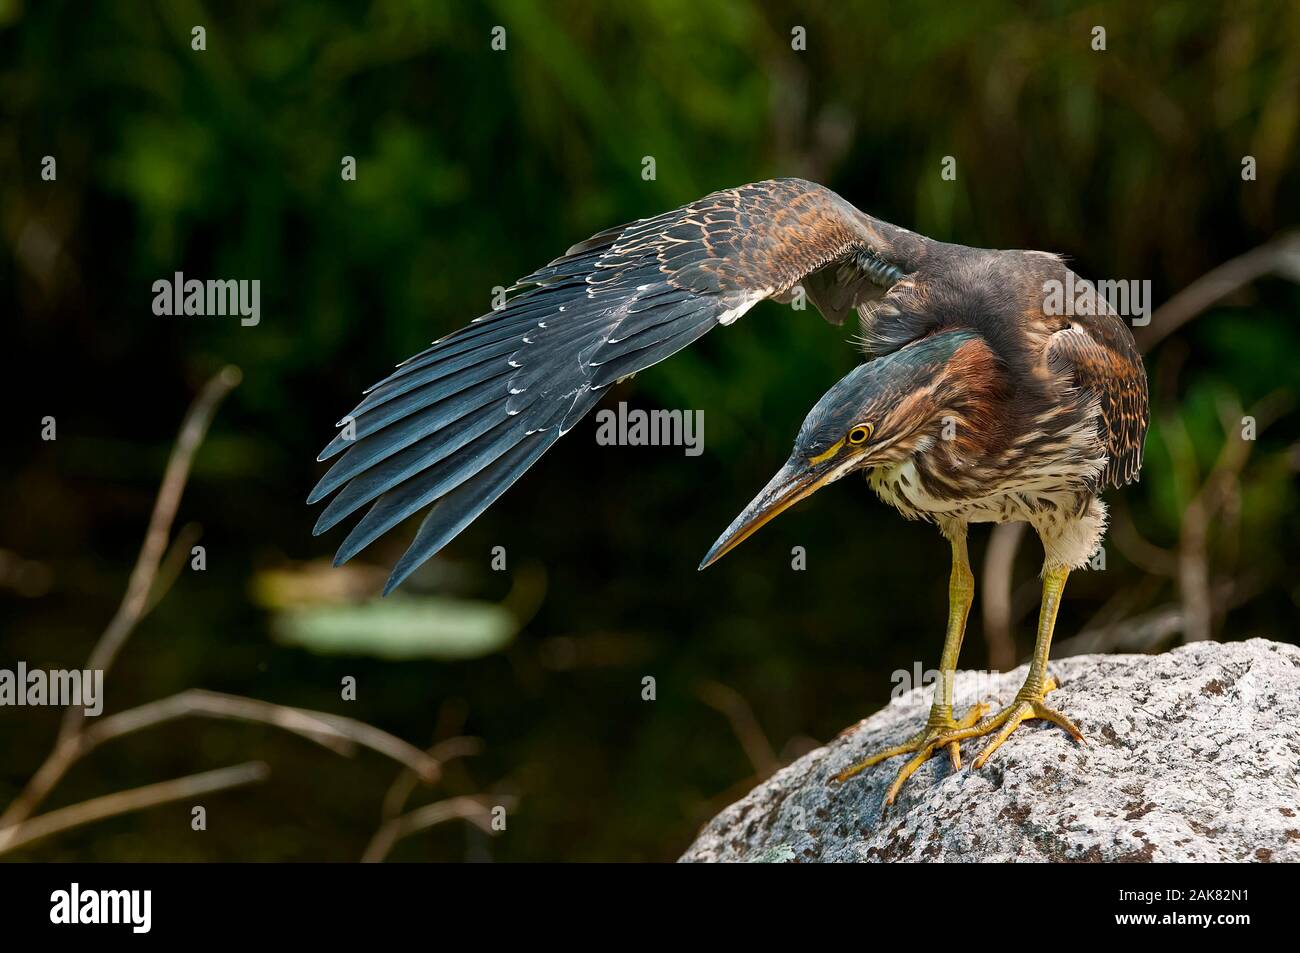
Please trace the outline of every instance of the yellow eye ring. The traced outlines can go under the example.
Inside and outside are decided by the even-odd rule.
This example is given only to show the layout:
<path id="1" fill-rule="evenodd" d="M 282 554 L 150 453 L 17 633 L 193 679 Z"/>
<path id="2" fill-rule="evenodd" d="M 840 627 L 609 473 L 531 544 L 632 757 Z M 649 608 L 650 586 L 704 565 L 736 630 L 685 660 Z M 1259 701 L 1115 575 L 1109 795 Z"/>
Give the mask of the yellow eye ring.
<path id="1" fill-rule="evenodd" d="M 848 443 L 852 445 L 860 445 L 869 440 L 874 430 L 874 426 L 868 422 L 854 426 L 849 432 L 848 437 Z"/>

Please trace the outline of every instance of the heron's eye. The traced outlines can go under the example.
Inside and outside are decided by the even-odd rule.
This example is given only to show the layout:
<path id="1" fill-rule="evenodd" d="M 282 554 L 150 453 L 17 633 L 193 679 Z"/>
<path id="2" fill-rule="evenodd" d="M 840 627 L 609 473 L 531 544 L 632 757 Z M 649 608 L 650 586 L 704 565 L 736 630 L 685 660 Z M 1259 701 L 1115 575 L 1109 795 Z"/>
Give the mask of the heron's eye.
<path id="1" fill-rule="evenodd" d="M 874 430 L 874 426 L 868 422 L 854 426 L 849 432 L 848 437 L 848 443 L 852 445 L 860 445 L 869 440 Z"/>

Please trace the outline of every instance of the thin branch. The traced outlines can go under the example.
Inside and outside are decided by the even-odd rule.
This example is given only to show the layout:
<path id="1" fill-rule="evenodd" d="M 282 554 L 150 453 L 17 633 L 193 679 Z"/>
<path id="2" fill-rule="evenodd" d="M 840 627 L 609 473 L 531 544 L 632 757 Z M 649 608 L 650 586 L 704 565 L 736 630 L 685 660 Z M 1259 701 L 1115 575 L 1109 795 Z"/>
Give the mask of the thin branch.
<path id="1" fill-rule="evenodd" d="M 1177 574 L 1177 554 L 1153 543 L 1142 536 L 1133 520 L 1131 513 L 1125 504 L 1112 507 L 1110 515 L 1110 535 L 1116 547 L 1127 560 L 1150 575 L 1174 578 Z"/>
<path id="2" fill-rule="evenodd" d="M 469 821 L 486 833 L 494 833 L 492 825 L 492 809 L 498 806 L 511 809 L 516 801 L 509 797 L 489 799 L 485 794 L 447 799 L 416 809 L 383 824 L 376 833 L 367 847 L 361 859 L 363 863 L 383 862 L 397 841 L 405 837 L 447 821 L 461 818 Z"/>
<path id="3" fill-rule="evenodd" d="M 1115 652 L 1153 652 L 1187 630 L 1188 620 L 1183 606 L 1178 603 L 1171 603 L 1125 619 L 1105 627 L 1087 628 L 1053 646 L 1053 656 L 1058 659 L 1076 655 Z"/>
<path id="4" fill-rule="evenodd" d="M 1001 523 L 993 527 L 986 549 L 981 583 L 983 628 L 988 655 L 988 667 L 994 671 L 1006 671 L 1016 666 L 1016 648 L 1012 633 L 1012 582 L 1014 563 L 1020 541 L 1024 534 L 1025 523 Z"/>
<path id="5" fill-rule="evenodd" d="M 781 767 L 781 763 L 759 724 L 752 708 L 741 694 L 728 686 L 712 681 L 703 681 L 696 686 L 696 694 L 705 704 L 724 715 L 727 719 L 760 780 L 770 777 Z"/>
<path id="6" fill-rule="evenodd" d="M 139 621 L 158 600 L 151 598 L 161 562 L 167 549 L 167 542 L 194 456 L 221 401 L 242 380 L 238 367 L 227 365 L 208 381 L 187 411 L 165 469 L 142 546 L 128 582 L 128 588 L 118 609 L 92 650 L 84 668 L 106 672 Z M 80 756 L 80 734 L 85 718 L 84 709 L 70 705 L 64 712 L 53 750 L 22 791 L 0 816 L 0 830 L 27 819 L 38 804 Z"/>
<path id="7" fill-rule="evenodd" d="M 482 739 L 470 736 L 455 736 L 444 740 L 437 743 L 426 751 L 429 756 L 440 763 L 445 763 L 451 760 L 466 757 L 471 757 L 482 753 L 484 746 Z"/>
<path id="8" fill-rule="evenodd" d="M 1138 607 L 1149 604 L 1168 581 L 1167 577 L 1149 574 L 1142 577 L 1132 586 L 1116 588 L 1100 607 L 1079 629 L 1080 633 L 1107 629 L 1119 625 L 1138 611 Z M 1054 654 L 1057 646 L 1053 646 Z"/>
<path id="9" fill-rule="evenodd" d="M 150 593 L 168 542 L 171 526 L 175 517 L 195 453 L 205 437 L 208 427 L 219 404 L 239 384 L 242 374 L 236 366 L 226 366 L 207 382 L 187 412 L 166 467 L 143 543 L 121 604 L 92 651 L 85 669 L 107 672 L 147 608 Z M 60 740 L 70 737 L 79 727 L 85 715 L 82 708 L 68 707 L 60 729 Z"/>
<path id="10" fill-rule="evenodd" d="M 407 801 L 416 788 L 420 779 L 410 768 L 406 768 L 398 773 L 385 796 L 381 811 L 382 819 L 387 820 L 400 815 Z M 481 739 L 467 736 L 456 736 L 437 743 L 427 750 L 427 755 L 442 765 L 453 759 L 481 754 L 483 746 Z"/>
<path id="11" fill-rule="evenodd" d="M 202 716 L 259 722 L 291 731 L 342 754 L 352 754 L 352 748 L 346 739 L 340 737 L 323 721 L 313 715 L 272 703 L 197 689 L 192 689 L 109 716 L 95 722 L 83 731 L 84 753 L 106 741 L 167 722 L 194 716 Z"/>
<path id="12" fill-rule="evenodd" d="M 325 712 L 309 712 L 309 714 L 327 724 L 340 735 L 384 755 L 414 771 L 420 778 L 428 783 L 436 782 L 441 776 L 441 764 L 413 745 L 383 730 L 361 721 Z"/>
<path id="13" fill-rule="evenodd" d="M 202 527 L 197 523 L 192 522 L 185 525 L 180 529 L 163 559 L 149 594 L 142 617 L 149 615 L 170 590 L 183 570 L 194 546 L 202 537 Z"/>
<path id="14" fill-rule="evenodd" d="M 401 764 L 426 783 L 435 783 L 441 776 L 441 761 L 388 732 L 358 720 L 330 713 L 291 707 L 256 699 L 192 688 L 173 696 L 106 718 L 83 732 L 92 744 L 165 721 L 188 716 L 201 716 L 264 723 L 298 734 L 341 754 L 350 755 L 354 746 L 369 748 Z"/>
<path id="15" fill-rule="evenodd" d="M 1174 295 L 1151 314 L 1149 324 L 1135 335 L 1140 349 L 1144 353 L 1192 319 L 1236 291 L 1262 277 L 1275 274 L 1300 282 L 1300 232 L 1286 232 L 1259 246 L 1216 267 Z"/>
<path id="16" fill-rule="evenodd" d="M 83 707 L 66 708 L 52 751 L 0 817 L 0 853 L 65 829 L 125 811 L 137 810 L 207 791 L 258 781 L 268 773 L 265 764 L 253 763 L 109 795 L 33 818 L 32 814 L 75 763 L 100 745 L 115 738 L 186 717 L 220 718 L 264 724 L 290 731 L 341 754 L 350 755 L 361 745 L 402 763 L 412 788 L 416 778 L 432 784 L 441 777 L 441 762 L 435 753 L 428 754 L 387 732 L 355 719 L 194 688 L 87 724 Z M 121 604 L 92 651 L 85 668 L 107 672 L 136 626 L 170 590 L 201 530 L 196 524 L 185 525 L 169 547 L 168 540 L 193 460 L 221 400 L 240 382 L 240 370 L 230 365 L 209 380 L 187 412 L 167 464 L 145 536 Z M 466 749 L 470 739 L 450 739 L 433 750 L 455 756 Z M 406 825 L 424 822 L 417 811 Z"/>
<path id="17" fill-rule="evenodd" d="M 1077 635 L 1063 640 L 1053 647 L 1053 656 L 1060 658 L 1086 654 L 1120 652 L 1153 652 L 1187 631 L 1188 622 L 1181 603 L 1171 603 L 1146 612 L 1104 625 L 1087 624 Z M 1214 587 L 1212 602 L 1215 611 L 1221 614 L 1246 603 L 1264 589 L 1260 581 L 1222 580 Z"/>
<path id="18" fill-rule="evenodd" d="M 411 770 L 404 769 L 398 773 L 385 795 L 381 808 L 381 823 L 363 854 L 362 862 L 377 862 L 383 860 L 406 829 L 401 818 L 407 802 L 415 790 L 417 779 Z M 437 741 L 428 749 L 427 754 L 442 763 L 458 758 L 480 754 L 482 747 L 482 740 L 474 737 L 455 734 Z M 435 737 L 460 730 L 464 726 L 466 711 L 464 704 L 444 703 L 439 710 Z M 448 811 L 447 804 L 465 804 L 476 799 L 465 799 L 441 802 L 443 812 Z M 478 795 L 478 804 L 484 803 L 485 796 Z M 485 829 L 488 833 L 492 832 L 489 824 Z"/>
<path id="19" fill-rule="evenodd" d="M 262 781 L 269 776 L 269 767 L 261 762 L 249 762 L 243 764 L 187 776 L 111 794 L 47 813 L 18 825 L 0 830 L 0 854 L 15 850 L 54 834 L 111 817 Z"/>
<path id="20" fill-rule="evenodd" d="M 1250 455 L 1253 442 L 1234 434 L 1233 428 L 1242 417 L 1240 405 L 1221 409 L 1226 432 L 1224 443 L 1209 473 L 1184 510 L 1181 522 L 1178 555 L 1178 584 L 1182 606 L 1184 640 L 1188 642 L 1207 640 L 1211 637 L 1214 619 L 1210 577 L 1208 542 L 1211 527 Z M 1289 396 L 1277 390 L 1258 402 L 1251 410 L 1251 416 L 1255 418 L 1257 435 L 1278 418 L 1290 404 Z"/>
<path id="21" fill-rule="evenodd" d="M 432 784 L 441 776 L 440 761 L 385 731 L 351 718 L 285 706 L 260 700 L 197 689 L 192 689 L 97 720 L 74 735 L 57 743 L 52 753 L 0 819 L 0 833 L 26 820 L 77 761 L 105 742 L 164 723 L 190 717 L 220 718 L 265 724 L 287 730 L 343 755 L 352 755 L 355 745 L 372 749 L 404 765 L 418 778 Z"/>

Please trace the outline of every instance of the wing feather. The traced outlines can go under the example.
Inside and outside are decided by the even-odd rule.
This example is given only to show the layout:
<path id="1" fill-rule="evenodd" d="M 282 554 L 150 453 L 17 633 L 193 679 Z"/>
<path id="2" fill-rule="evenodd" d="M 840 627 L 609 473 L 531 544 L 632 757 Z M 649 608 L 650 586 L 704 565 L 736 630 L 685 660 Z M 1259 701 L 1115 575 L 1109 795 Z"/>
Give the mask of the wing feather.
<path id="1" fill-rule="evenodd" d="M 1054 332 L 1048 340 L 1046 358 L 1052 370 L 1068 372 L 1078 389 L 1097 404 L 1100 434 L 1109 459 L 1101 475 L 1101 485 L 1121 486 L 1136 480 L 1141 468 L 1145 438 L 1149 420 L 1148 384 L 1141 359 L 1131 336 L 1112 313 L 1074 319 L 1070 327 Z"/>
<path id="2" fill-rule="evenodd" d="M 781 179 L 714 193 L 683 208 L 600 232 L 512 285 L 505 305 L 434 343 L 367 390 L 319 459 L 339 457 L 308 497 L 313 504 L 336 492 L 314 529 L 322 533 L 367 504 L 371 506 L 337 551 L 340 564 L 417 511 L 435 504 L 390 578 L 389 591 L 464 528 L 596 404 L 605 388 L 672 355 L 720 324 L 730 324 L 765 297 L 786 297 L 801 280 L 824 317 L 834 322 L 884 295 L 923 256 L 926 240 L 861 213 L 831 191 L 800 179 Z"/>

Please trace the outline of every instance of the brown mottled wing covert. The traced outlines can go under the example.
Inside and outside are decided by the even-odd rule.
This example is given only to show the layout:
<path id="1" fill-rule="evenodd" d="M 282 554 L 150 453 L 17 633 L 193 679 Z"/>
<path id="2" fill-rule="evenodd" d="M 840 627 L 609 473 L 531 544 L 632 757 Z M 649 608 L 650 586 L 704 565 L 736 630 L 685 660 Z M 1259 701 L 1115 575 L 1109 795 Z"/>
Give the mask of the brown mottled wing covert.
<path id="1" fill-rule="evenodd" d="M 1046 352 L 1049 365 L 1054 371 L 1070 373 L 1076 387 L 1097 400 L 1102 438 L 1108 455 L 1108 462 L 1101 476 L 1101 485 L 1121 486 L 1136 479 L 1140 470 L 1149 416 L 1147 380 L 1140 356 L 1131 335 L 1118 317 L 1111 313 L 1075 319 L 1072 325 L 1051 335 Z"/>
<path id="2" fill-rule="evenodd" d="M 369 390 L 365 398 L 339 425 L 343 429 L 321 454 L 322 460 L 342 454 L 308 497 L 313 503 L 338 490 L 314 528 L 320 534 L 368 503 L 372 505 L 337 551 L 336 564 L 346 560 L 407 517 L 437 502 L 388 580 L 387 592 L 460 532 L 597 403 L 605 387 L 668 357 L 718 325 L 732 323 L 763 298 L 787 296 L 799 281 L 828 319 L 838 321 L 860 304 L 877 298 L 907 272 L 927 240 L 862 214 L 830 190 L 803 180 L 782 178 L 718 192 L 677 210 L 599 233 L 513 285 L 505 306 L 434 343 Z"/>

